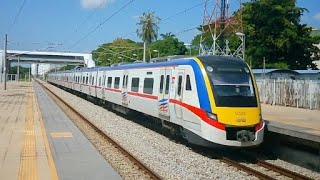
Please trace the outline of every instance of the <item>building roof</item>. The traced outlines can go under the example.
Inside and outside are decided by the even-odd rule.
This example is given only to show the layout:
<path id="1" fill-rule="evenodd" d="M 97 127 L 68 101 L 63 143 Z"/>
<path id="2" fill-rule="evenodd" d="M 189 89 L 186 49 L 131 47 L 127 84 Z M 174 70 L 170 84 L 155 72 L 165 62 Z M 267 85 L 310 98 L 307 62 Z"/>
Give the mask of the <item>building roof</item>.
<path id="1" fill-rule="evenodd" d="M 303 74 L 315 74 L 320 73 L 320 70 L 310 70 L 312 69 L 304 70 L 291 70 L 275 69 L 264 69 L 266 70 L 260 69 L 254 69 L 252 70 L 254 74 L 262 74 L 263 72 L 268 73 L 278 73 L 276 72 L 284 73 L 288 73 Z"/>

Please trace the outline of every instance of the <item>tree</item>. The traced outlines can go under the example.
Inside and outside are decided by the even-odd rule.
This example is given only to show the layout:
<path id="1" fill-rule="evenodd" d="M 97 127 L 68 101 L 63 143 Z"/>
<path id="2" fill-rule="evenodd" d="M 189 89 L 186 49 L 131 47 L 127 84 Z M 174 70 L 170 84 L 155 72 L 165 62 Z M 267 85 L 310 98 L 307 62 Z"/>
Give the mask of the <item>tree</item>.
<path id="1" fill-rule="evenodd" d="M 159 28 L 157 24 L 159 23 L 160 19 L 160 18 L 156 16 L 154 12 L 146 12 L 141 16 L 139 17 L 139 21 L 137 24 L 139 27 L 136 32 L 137 32 L 137 35 L 143 40 L 144 44 L 144 53 L 143 60 L 145 63 L 146 59 L 146 45 L 149 44 L 157 39 L 158 30 Z"/>
<path id="2" fill-rule="evenodd" d="M 105 43 L 101 45 L 95 50 L 92 51 L 93 59 L 96 63 L 96 65 L 101 66 L 111 65 L 115 63 L 124 62 L 132 62 L 134 61 L 142 58 L 142 45 L 133 41 L 129 39 L 124 39 L 118 38 L 113 41 L 113 42 L 109 43 Z"/>
<path id="3" fill-rule="evenodd" d="M 179 55 L 185 55 L 187 51 L 187 49 L 184 45 L 184 43 L 180 41 L 176 38 L 171 36 L 163 36 L 166 37 L 153 43 L 149 45 L 150 52 L 152 52 L 154 50 L 158 50 L 159 56 Z"/>
<path id="4" fill-rule="evenodd" d="M 174 38 L 176 36 L 171 32 L 163 34 L 160 34 L 160 35 L 164 40 L 166 37 L 170 37 Z"/>
<path id="5" fill-rule="evenodd" d="M 316 39 L 310 36 L 311 32 L 311 28 L 306 26 L 305 24 L 300 24 L 301 15 L 307 10 L 296 6 L 296 0 L 252 0 L 252 1 L 244 4 L 243 11 L 243 16 L 244 32 L 246 35 L 246 57 L 252 61 L 253 68 L 261 68 L 263 59 L 265 57 L 267 63 L 277 65 L 277 64 L 282 66 L 287 65 L 288 68 L 293 69 L 305 69 L 309 67 L 315 68 L 315 65 L 312 63 L 313 59 L 311 55 L 319 53 L 319 49 L 314 46 Z"/>

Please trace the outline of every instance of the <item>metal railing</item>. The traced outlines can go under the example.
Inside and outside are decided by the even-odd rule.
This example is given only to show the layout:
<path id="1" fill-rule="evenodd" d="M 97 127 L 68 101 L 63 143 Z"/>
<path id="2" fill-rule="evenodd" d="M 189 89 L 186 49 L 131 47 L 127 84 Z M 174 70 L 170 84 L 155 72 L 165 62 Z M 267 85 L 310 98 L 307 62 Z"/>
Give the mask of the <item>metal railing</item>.
<path id="1" fill-rule="evenodd" d="M 260 101 L 267 104 L 278 105 L 289 106 L 301 108 L 320 109 L 320 81 L 304 80 L 297 80 L 277 79 L 279 80 L 273 79 L 258 79 L 257 82 L 258 87 L 260 96 Z"/>

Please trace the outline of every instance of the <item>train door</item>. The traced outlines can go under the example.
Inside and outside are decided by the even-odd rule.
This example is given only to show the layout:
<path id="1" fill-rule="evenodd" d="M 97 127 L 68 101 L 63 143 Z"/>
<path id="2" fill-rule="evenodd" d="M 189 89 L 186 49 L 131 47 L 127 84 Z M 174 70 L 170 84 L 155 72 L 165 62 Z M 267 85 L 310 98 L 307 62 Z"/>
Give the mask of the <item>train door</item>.
<path id="1" fill-rule="evenodd" d="M 97 75 L 93 76 L 94 78 L 95 76 L 93 84 L 94 90 L 94 97 L 97 97 L 98 95 L 98 87 L 97 89 L 98 85 L 101 86 L 101 75 L 100 74 L 98 70 L 95 74 Z M 100 82 L 98 81 L 99 79 L 100 76 Z M 100 88 L 99 92 L 101 90 Z M 99 82 L 100 84 L 98 84 Z"/>
<path id="2" fill-rule="evenodd" d="M 160 72 L 160 87 L 158 97 L 158 108 L 159 116 L 165 119 L 169 120 L 170 118 L 170 113 L 169 104 L 170 94 L 171 76 L 171 69 L 161 69 Z"/>
<path id="3" fill-rule="evenodd" d="M 128 86 L 127 88 L 128 82 L 128 72 L 129 71 L 125 70 L 123 75 L 122 84 L 122 93 L 121 91 L 122 99 L 122 105 L 127 106 L 128 104 L 128 97 L 127 90 Z"/>
<path id="4" fill-rule="evenodd" d="M 102 89 L 101 87 L 102 93 L 102 99 L 105 99 L 105 95 L 106 81 L 106 71 L 102 71 L 103 76 L 102 81 Z"/>
<path id="5" fill-rule="evenodd" d="M 178 71 L 177 82 L 175 96 L 175 100 L 179 102 L 183 102 L 183 97 L 184 81 L 184 71 L 185 70 L 181 69 L 179 70 Z M 174 106 L 175 111 L 177 118 L 182 119 L 182 108 L 180 104 L 182 103 L 175 103 Z"/>

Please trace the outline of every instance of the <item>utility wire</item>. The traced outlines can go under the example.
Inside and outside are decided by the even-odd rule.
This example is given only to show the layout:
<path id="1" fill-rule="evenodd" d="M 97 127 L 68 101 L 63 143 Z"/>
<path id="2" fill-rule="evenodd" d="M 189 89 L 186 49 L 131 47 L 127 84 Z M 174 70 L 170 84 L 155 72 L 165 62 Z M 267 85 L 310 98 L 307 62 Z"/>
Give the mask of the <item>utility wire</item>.
<path id="1" fill-rule="evenodd" d="M 25 4 L 26 0 L 23 0 L 23 1 L 16 16 L 15 17 L 13 22 L 9 28 L 8 33 L 9 35 L 10 32 L 17 20 Z"/>
<path id="2" fill-rule="evenodd" d="M 187 12 L 188 11 L 189 11 L 195 8 L 204 4 L 205 4 L 205 0 L 204 2 L 199 3 L 193 6 L 183 10 L 177 13 L 166 18 L 161 21 L 160 22 L 161 25 L 161 22 L 169 20 L 173 18 L 174 17 Z M 129 33 L 121 37 L 128 37 L 134 34 L 136 32 L 131 32 L 133 33 Z"/>
<path id="3" fill-rule="evenodd" d="M 197 4 L 191 7 L 177 13 L 162 20 L 163 21 L 169 20 L 170 19 L 181 14 L 185 13 L 190 10 L 204 4 L 206 2 L 202 2 L 202 3 Z"/>
<path id="4" fill-rule="evenodd" d="M 75 32 L 79 31 L 77 30 L 81 28 L 81 26 L 87 22 L 89 18 L 91 18 L 103 4 L 107 2 L 103 1 L 102 1 L 99 6 L 94 9 L 82 22 L 78 25 L 74 31 Z"/>
<path id="5" fill-rule="evenodd" d="M 180 31 L 174 34 L 177 36 L 181 35 L 182 34 L 193 30 L 198 28 L 198 26 L 196 27 L 190 28 Z"/>
<path id="6" fill-rule="evenodd" d="M 130 0 L 128 3 L 123 6 L 117 11 L 107 18 L 106 20 L 101 23 L 96 27 L 90 31 L 83 37 L 71 46 L 69 49 L 71 49 L 77 45 L 83 40 L 87 38 L 87 37 L 93 33 L 99 28 L 113 17 L 120 12 L 126 7 L 131 4 L 134 0 Z"/>

